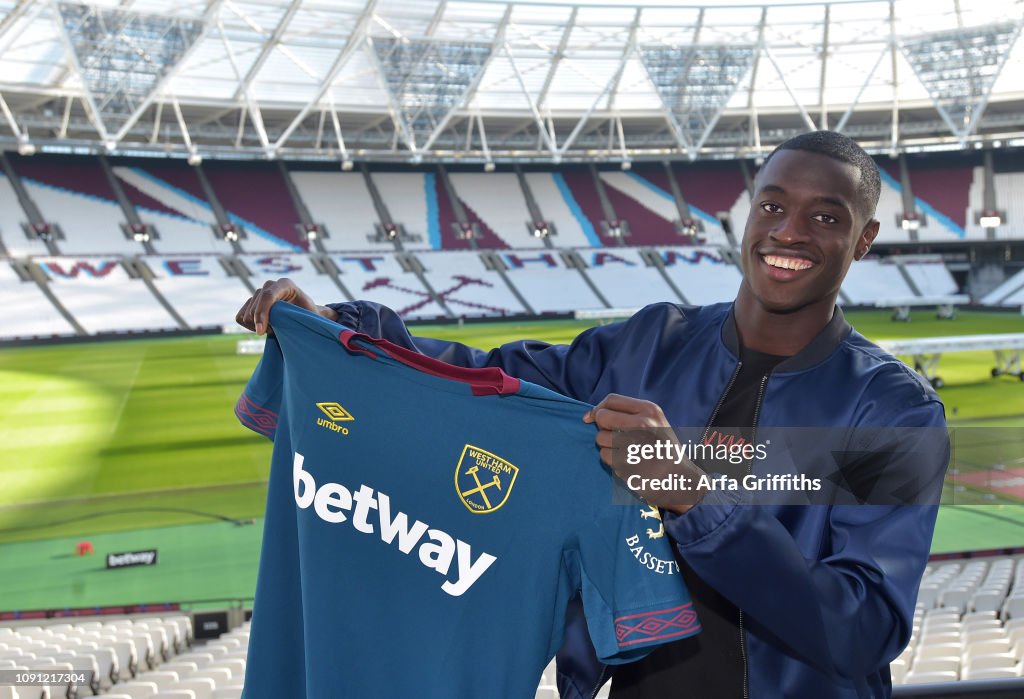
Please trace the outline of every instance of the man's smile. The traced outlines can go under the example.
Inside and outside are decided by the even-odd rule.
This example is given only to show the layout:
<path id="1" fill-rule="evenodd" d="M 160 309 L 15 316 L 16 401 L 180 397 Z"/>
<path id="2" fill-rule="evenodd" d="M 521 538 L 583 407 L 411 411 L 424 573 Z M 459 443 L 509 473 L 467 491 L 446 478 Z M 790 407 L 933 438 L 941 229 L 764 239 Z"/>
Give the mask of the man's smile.
<path id="1" fill-rule="evenodd" d="M 813 262 L 805 258 L 779 255 L 762 255 L 762 259 L 770 266 L 776 268 L 799 271 L 808 269 L 815 265 Z"/>

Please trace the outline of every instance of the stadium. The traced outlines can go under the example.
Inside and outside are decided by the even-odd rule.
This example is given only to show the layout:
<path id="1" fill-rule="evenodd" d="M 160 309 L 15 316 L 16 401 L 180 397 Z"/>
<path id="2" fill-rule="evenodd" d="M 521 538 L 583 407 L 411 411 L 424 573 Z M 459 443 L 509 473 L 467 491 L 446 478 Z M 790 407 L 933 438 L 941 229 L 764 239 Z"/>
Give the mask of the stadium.
<path id="1" fill-rule="evenodd" d="M 645 2 L 626 0 L 224 0 L 55 2 L 0 0 L 0 462 L 0 679 L 16 673 L 92 672 L 90 683 L 0 683 L 0 699 L 102 695 L 124 699 L 228 699 L 242 695 L 273 444 L 241 427 L 233 411 L 266 345 L 235 322 L 236 311 L 267 281 L 287 277 L 320 304 L 368 299 L 394 310 L 416 335 L 488 349 L 526 337 L 557 344 L 658 302 L 700 306 L 733 300 L 742 282 L 741 244 L 758 170 L 775 147 L 798 134 L 830 129 L 855 139 L 880 169 L 879 232 L 867 256 L 852 264 L 837 301 L 853 327 L 925 377 L 944 402 L 952 449 L 927 570 L 920 585 L 910 645 L 889 665 L 895 697 L 1024 697 L 1024 82 L 1024 5 L 1021 1 L 899 0 Z M 553 662 L 536 680 L 538 698 L 558 697 Z M 473 696 L 506 696 L 499 687 Z"/>

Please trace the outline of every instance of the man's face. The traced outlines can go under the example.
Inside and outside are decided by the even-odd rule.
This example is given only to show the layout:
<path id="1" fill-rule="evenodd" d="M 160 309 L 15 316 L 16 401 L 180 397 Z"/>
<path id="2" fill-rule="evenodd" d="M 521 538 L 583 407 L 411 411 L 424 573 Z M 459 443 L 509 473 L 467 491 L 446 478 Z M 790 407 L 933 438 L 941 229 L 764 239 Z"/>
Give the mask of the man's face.
<path id="1" fill-rule="evenodd" d="M 878 223 L 861 211 L 858 187 L 860 173 L 856 167 L 820 154 L 796 150 L 783 150 L 775 153 L 755 178 L 755 191 L 742 242 L 743 292 L 749 293 L 768 311 L 782 313 L 797 311 L 816 302 L 835 297 L 852 261 L 863 256 L 878 231 Z"/>

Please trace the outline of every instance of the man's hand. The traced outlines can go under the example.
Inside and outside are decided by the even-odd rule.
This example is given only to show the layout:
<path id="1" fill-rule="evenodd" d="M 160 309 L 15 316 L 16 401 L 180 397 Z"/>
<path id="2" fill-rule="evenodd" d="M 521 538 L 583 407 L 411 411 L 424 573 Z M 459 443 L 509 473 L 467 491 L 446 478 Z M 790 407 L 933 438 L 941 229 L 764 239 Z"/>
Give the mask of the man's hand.
<path id="1" fill-rule="evenodd" d="M 268 281 L 249 299 L 245 302 L 236 315 L 236 322 L 244 327 L 261 335 L 268 331 L 270 307 L 277 301 L 285 301 L 334 321 L 338 319 L 337 313 L 332 309 L 315 304 L 310 298 L 289 279 L 283 278 L 275 281 Z"/>
<path id="2" fill-rule="evenodd" d="M 690 488 L 677 488 L 666 490 L 641 487 L 630 487 L 631 491 L 652 505 L 679 513 L 684 513 L 693 507 L 705 494 L 695 486 L 704 472 L 687 458 L 650 459 L 638 457 L 637 446 L 652 445 L 657 441 L 669 440 L 674 444 L 678 443 L 661 408 L 652 402 L 611 393 L 584 415 L 584 422 L 596 424 L 599 430 L 596 440 L 602 460 L 628 485 L 642 484 L 644 479 L 661 481 L 669 476 L 677 475 L 687 479 Z"/>

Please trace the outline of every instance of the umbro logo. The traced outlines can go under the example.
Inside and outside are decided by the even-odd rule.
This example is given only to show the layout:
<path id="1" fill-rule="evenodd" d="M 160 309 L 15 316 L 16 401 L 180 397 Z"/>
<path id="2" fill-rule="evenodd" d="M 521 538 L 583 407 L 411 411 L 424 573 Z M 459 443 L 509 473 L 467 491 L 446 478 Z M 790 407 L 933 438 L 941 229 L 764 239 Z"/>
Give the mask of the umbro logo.
<path id="1" fill-rule="evenodd" d="M 349 433 L 348 427 L 336 423 L 341 422 L 354 421 L 356 418 L 337 402 L 318 402 L 315 406 L 320 409 L 327 418 L 317 417 L 316 424 L 337 433 L 345 435 Z"/>

